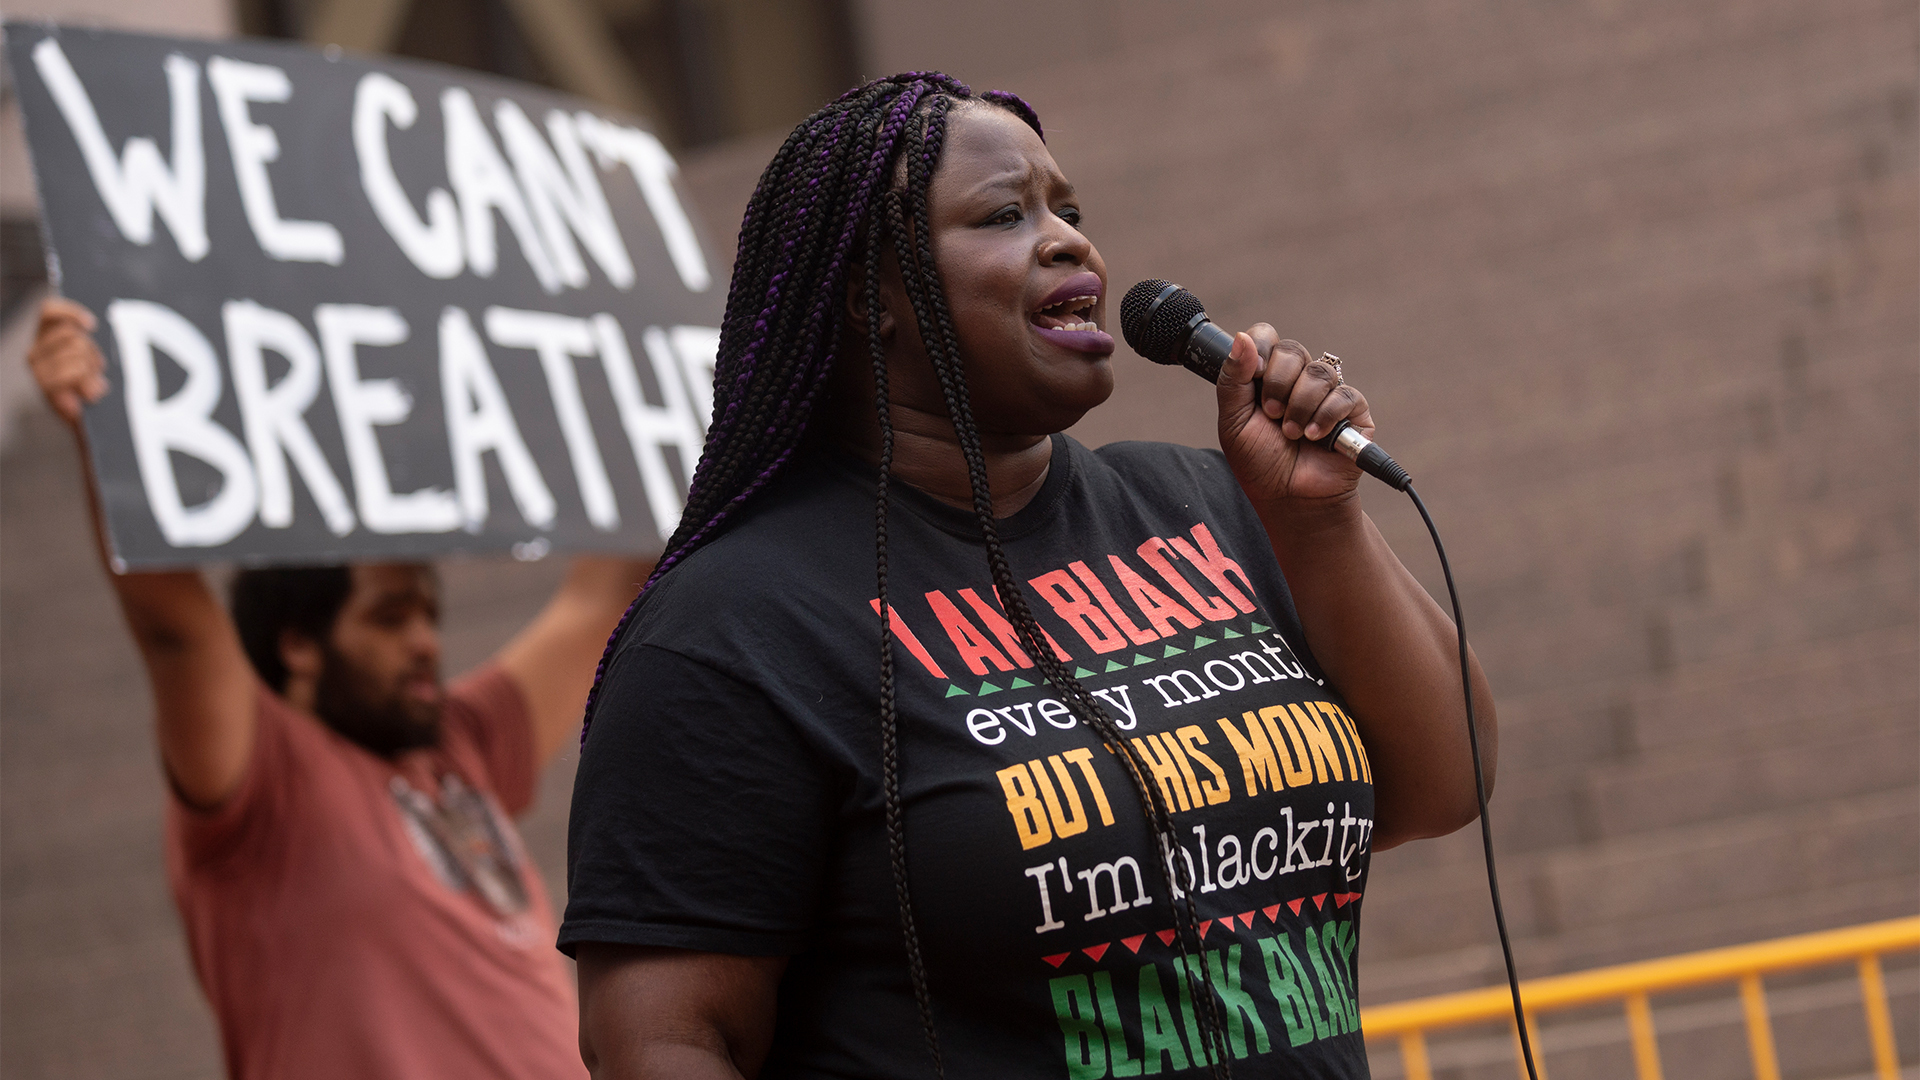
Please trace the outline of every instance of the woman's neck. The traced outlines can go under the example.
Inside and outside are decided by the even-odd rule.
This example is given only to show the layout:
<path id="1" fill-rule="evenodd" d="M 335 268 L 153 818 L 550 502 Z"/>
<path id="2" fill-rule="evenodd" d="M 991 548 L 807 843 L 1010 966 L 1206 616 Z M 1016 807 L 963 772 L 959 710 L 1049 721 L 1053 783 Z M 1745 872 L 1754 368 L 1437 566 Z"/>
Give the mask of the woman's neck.
<path id="1" fill-rule="evenodd" d="M 894 447 L 891 476 L 942 502 L 970 511 L 974 505 L 972 484 L 955 429 L 947 417 L 898 406 L 892 411 Z M 1053 441 L 1049 436 L 1009 436 L 982 432 L 979 436 L 995 518 L 1009 517 L 1030 503 L 1045 483 L 1051 464 Z M 879 434 L 877 420 L 869 417 L 865 424 L 840 426 L 839 446 L 870 462 L 878 462 Z"/>

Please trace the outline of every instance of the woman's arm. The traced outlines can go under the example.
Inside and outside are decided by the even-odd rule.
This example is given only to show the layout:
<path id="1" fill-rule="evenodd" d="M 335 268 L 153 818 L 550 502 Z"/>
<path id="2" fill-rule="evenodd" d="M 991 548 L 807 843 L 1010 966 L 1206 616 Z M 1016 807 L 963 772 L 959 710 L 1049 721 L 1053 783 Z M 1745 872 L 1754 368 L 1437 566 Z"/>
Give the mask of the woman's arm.
<path id="1" fill-rule="evenodd" d="M 671 949 L 588 943 L 578 947 L 581 1053 L 595 1080 L 735 1080 L 757 1076 L 773 1037 L 778 983 L 787 965 L 786 957 L 749 957 Z"/>
<path id="2" fill-rule="evenodd" d="M 1358 503 L 1359 469 L 1342 456 L 1313 444 L 1343 418 L 1370 436 L 1374 426 L 1364 397 L 1296 342 L 1283 340 L 1263 323 L 1238 336 L 1218 385 L 1222 447 L 1255 508 L 1289 584 L 1313 654 L 1347 701 L 1367 747 L 1376 789 L 1375 849 L 1451 832 L 1473 821 L 1478 813 L 1453 623 L 1400 562 Z M 1469 655 L 1476 723 L 1489 789 L 1497 756 L 1497 734 L 1492 695 L 1476 659 Z"/>

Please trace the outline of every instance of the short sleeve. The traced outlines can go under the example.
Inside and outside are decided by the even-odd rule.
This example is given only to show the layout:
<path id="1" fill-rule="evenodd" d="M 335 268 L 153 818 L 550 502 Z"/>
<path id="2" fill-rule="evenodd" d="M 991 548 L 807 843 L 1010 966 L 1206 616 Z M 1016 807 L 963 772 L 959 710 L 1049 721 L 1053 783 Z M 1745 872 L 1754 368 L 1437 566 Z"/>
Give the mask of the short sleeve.
<path id="1" fill-rule="evenodd" d="M 741 955 L 790 955 L 805 949 L 830 850 L 834 804 L 829 772 L 793 726 L 758 690 L 716 669 L 656 646 L 625 648 L 606 674 L 576 777 L 569 829 L 569 899 L 558 945 L 570 955 L 583 942 L 662 946 Z"/>
<path id="2" fill-rule="evenodd" d="M 294 727 L 300 720 L 288 706 L 262 684 L 256 683 L 254 727 L 250 752 L 238 787 L 217 808 L 201 809 L 187 804 L 169 781 L 168 832 L 188 867 L 204 868 L 252 852 L 277 834 L 277 822 L 286 815 L 292 788 L 300 776 L 301 739 Z"/>
<path id="3" fill-rule="evenodd" d="M 496 798 L 509 814 L 519 815 L 533 803 L 538 779 L 531 716 L 519 686 L 503 668 L 489 663 L 455 680 L 448 688 L 445 721 L 475 748 L 484 764 Z"/>

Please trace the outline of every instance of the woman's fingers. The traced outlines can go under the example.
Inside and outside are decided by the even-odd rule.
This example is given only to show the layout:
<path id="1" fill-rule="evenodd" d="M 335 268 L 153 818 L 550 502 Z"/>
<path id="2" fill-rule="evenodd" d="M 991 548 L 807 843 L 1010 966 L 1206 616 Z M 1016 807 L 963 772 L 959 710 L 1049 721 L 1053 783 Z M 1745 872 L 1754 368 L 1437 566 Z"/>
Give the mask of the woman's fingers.
<path id="1" fill-rule="evenodd" d="M 1259 407 L 1266 417 L 1279 423 L 1282 435 L 1289 440 L 1318 440 L 1325 437 L 1342 419 L 1370 429 L 1370 416 L 1364 396 L 1353 387 L 1345 385 L 1338 369 L 1331 363 L 1313 358 L 1309 349 L 1297 340 L 1281 338 L 1273 327 L 1262 322 L 1235 336 L 1234 348 L 1222 375 L 1221 386 L 1234 388 L 1236 400 L 1244 391 L 1244 384 L 1254 377 L 1260 378 Z"/>
<path id="2" fill-rule="evenodd" d="M 1273 333 L 1273 344 L 1267 348 L 1267 372 L 1261 383 L 1261 411 L 1267 412 L 1267 419 L 1283 419 L 1288 405 L 1300 383 L 1300 377 L 1308 362 L 1308 346 Z M 1300 433 L 1283 431 L 1287 438 L 1300 438 Z"/>
<path id="3" fill-rule="evenodd" d="M 1305 364 L 1287 400 L 1282 419 L 1282 431 L 1289 438 L 1316 438 L 1325 433 L 1308 430 L 1314 418 L 1328 399 L 1341 385 L 1341 377 L 1333 366 L 1320 359 Z"/>
<path id="4" fill-rule="evenodd" d="M 1338 385 L 1324 397 L 1310 418 L 1303 426 L 1305 439 L 1316 441 L 1325 437 L 1343 420 L 1352 420 L 1356 426 L 1370 429 L 1370 424 L 1361 423 L 1367 418 L 1368 409 L 1363 395 L 1351 385 Z"/>

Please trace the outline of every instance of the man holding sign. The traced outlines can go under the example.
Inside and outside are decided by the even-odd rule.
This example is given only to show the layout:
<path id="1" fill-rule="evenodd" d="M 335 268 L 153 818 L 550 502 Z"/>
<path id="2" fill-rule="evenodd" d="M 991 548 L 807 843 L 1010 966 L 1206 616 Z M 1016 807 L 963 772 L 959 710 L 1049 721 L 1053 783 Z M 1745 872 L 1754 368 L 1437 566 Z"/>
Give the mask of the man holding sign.
<path id="1" fill-rule="evenodd" d="M 231 617 L 196 571 L 108 573 L 154 688 L 159 751 L 172 792 L 167 829 L 167 864 L 200 979 L 219 1019 L 229 1073 L 238 1078 L 582 1077 L 572 982 L 553 946 L 555 930 L 544 889 L 507 816 L 530 806 L 539 769 L 574 733 L 602 645 L 649 566 L 645 561 L 580 556 L 547 608 L 480 668 L 444 685 L 439 676 L 438 587 L 430 566 L 398 563 L 243 571 L 234 579 Z M 48 403 L 81 435 L 82 408 L 109 392 L 91 313 L 68 300 L 47 302 L 29 362 Z"/>

